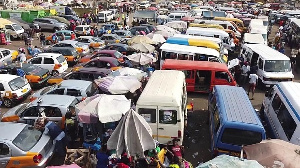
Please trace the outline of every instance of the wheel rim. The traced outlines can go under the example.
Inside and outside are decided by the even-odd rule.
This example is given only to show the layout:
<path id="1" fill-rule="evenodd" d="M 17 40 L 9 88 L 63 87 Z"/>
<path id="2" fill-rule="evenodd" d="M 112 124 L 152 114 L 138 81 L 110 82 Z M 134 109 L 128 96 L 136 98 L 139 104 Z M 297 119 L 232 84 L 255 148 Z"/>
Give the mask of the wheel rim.
<path id="1" fill-rule="evenodd" d="M 10 107 L 11 105 L 11 101 L 7 99 L 4 100 L 4 104 L 6 107 Z"/>

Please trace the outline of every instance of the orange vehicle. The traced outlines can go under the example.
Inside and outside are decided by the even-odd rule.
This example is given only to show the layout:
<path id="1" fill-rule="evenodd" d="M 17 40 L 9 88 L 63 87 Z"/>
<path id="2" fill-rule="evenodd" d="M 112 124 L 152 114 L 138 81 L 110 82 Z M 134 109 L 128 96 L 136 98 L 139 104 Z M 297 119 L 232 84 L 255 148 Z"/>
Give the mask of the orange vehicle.
<path id="1" fill-rule="evenodd" d="M 212 90 L 215 85 L 227 85 L 236 86 L 236 82 L 229 71 L 227 66 L 225 64 L 216 62 L 203 61 L 199 61 L 181 60 L 165 59 L 163 66 L 162 64 L 162 69 L 167 70 L 180 70 L 184 72 L 186 77 L 187 91 L 192 92 L 199 92 L 208 93 Z"/>

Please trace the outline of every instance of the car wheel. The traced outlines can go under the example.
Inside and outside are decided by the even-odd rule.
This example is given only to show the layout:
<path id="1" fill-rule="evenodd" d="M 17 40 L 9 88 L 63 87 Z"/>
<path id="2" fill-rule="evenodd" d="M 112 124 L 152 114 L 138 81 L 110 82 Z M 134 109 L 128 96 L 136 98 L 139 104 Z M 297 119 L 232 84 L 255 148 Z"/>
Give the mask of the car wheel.
<path id="1" fill-rule="evenodd" d="M 10 34 L 10 39 L 11 41 L 16 39 L 11 35 Z"/>
<path id="2" fill-rule="evenodd" d="M 59 74 L 59 72 L 55 70 L 52 71 L 52 76 L 58 76 Z"/>
<path id="3" fill-rule="evenodd" d="M 13 106 L 13 102 L 9 99 L 5 98 L 7 99 L 4 99 L 3 103 L 5 107 L 10 108 Z"/>

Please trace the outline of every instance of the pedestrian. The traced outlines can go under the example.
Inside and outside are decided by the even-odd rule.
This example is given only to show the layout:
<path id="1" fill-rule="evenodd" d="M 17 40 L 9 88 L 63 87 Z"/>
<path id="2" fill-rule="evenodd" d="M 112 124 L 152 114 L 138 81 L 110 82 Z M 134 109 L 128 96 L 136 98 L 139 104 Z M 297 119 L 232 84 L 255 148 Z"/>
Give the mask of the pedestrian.
<path id="1" fill-rule="evenodd" d="M 98 160 L 97 165 L 96 167 L 99 168 L 108 168 L 109 160 L 109 156 L 107 154 L 107 150 L 105 146 L 103 146 L 105 145 L 101 146 L 100 152 L 97 152 L 96 156 Z"/>
<path id="2" fill-rule="evenodd" d="M 26 30 L 23 34 L 23 39 L 26 47 L 28 44 L 28 34 Z"/>
<path id="3" fill-rule="evenodd" d="M 23 48 L 19 48 L 19 53 L 17 57 L 17 60 L 21 62 L 22 63 L 24 63 L 26 60 L 25 49 Z"/>
<path id="4" fill-rule="evenodd" d="M 36 45 L 32 51 L 32 56 L 35 57 L 40 53 L 41 53 L 41 51 Z"/>
<path id="5" fill-rule="evenodd" d="M 173 142 L 172 153 L 173 151 L 174 156 L 178 158 L 179 160 L 179 162 L 181 162 L 183 157 L 183 147 L 178 144 L 180 143 L 177 143 L 181 140 L 177 139 L 174 139 Z"/>
<path id="6" fill-rule="evenodd" d="M 45 44 L 45 39 L 46 41 L 45 37 L 46 38 L 44 34 L 42 32 L 39 38 L 40 40 L 40 41 L 42 48 Z"/>
<path id="7" fill-rule="evenodd" d="M 242 76 L 241 83 L 243 86 L 246 82 L 248 75 L 249 70 L 250 72 L 250 65 L 249 67 L 248 62 L 247 62 L 243 65 L 242 66 L 242 73 L 241 78 Z"/>
<path id="8" fill-rule="evenodd" d="M 54 148 L 55 155 L 54 153 L 53 158 L 51 161 L 50 165 L 57 166 L 63 165 L 65 159 L 66 151 L 66 139 L 65 134 L 58 125 L 53 122 L 48 120 L 49 119 L 42 117 L 44 118 L 38 118 L 35 124 L 35 127 L 40 130 L 44 130 L 43 134 L 49 135 L 52 140 L 55 141 L 55 150 Z"/>
<path id="9" fill-rule="evenodd" d="M 258 75 L 257 77 L 256 72 L 254 72 L 250 74 L 249 77 L 249 84 L 248 93 L 247 93 L 249 97 L 249 95 L 250 90 L 252 92 L 252 96 L 251 100 L 255 99 L 254 98 L 254 93 L 256 85 L 258 81 Z"/>

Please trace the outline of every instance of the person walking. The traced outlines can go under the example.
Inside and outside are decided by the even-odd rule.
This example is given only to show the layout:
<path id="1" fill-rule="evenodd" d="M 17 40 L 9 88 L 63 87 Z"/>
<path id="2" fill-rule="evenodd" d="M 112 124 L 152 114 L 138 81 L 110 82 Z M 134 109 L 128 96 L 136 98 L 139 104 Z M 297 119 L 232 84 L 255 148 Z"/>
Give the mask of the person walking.
<path id="1" fill-rule="evenodd" d="M 44 47 L 45 43 L 45 39 L 46 41 L 45 37 L 46 38 L 44 34 L 42 32 L 39 38 L 40 40 L 40 42 L 42 47 Z"/>
<path id="2" fill-rule="evenodd" d="M 248 75 L 249 70 L 250 72 L 250 67 L 247 62 L 243 65 L 242 66 L 242 74 L 241 78 L 242 77 L 241 83 L 243 86 L 246 82 Z"/>
<path id="3" fill-rule="evenodd" d="M 24 63 L 26 60 L 25 49 L 23 48 L 19 48 L 19 55 L 17 56 L 17 60 L 21 62 L 19 63 Z"/>
<path id="4" fill-rule="evenodd" d="M 256 85 L 258 81 L 258 75 L 257 77 L 256 72 L 252 72 L 249 76 L 249 80 L 250 78 L 249 82 L 248 93 L 247 92 L 248 96 L 250 91 L 252 92 L 252 96 L 251 100 L 255 99 L 254 98 L 254 93 L 256 86 Z"/>

